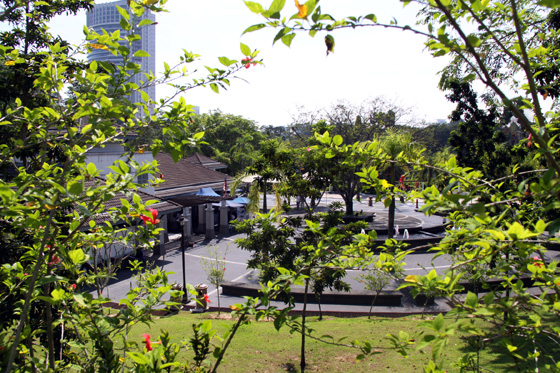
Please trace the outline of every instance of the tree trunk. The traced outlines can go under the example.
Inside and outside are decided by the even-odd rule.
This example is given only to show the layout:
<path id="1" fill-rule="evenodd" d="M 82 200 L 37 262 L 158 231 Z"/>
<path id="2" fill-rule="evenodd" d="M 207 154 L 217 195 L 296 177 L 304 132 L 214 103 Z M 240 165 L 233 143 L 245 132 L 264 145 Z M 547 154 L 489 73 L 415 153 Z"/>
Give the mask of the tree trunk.
<path id="1" fill-rule="evenodd" d="M 388 238 L 393 238 L 394 236 L 394 232 L 395 210 L 395 196 L 393 191 L 391 197 L 391 202 L 389 207 L 388 220 Z M 395 164 L 391 163 L 391 178 L 390 182 L 393 186 L 395 182 L 395 170 L 394 165 Z"/>
<path id="2" fill-rule="evenodd" d="M 391 198 L 391 202 L 389 207 L 388 218 L 388 238 L 393 238 L 394 236 L 395 224 L 394 225 L 395 219 L 395 199 L 393 195 Z"/>
<path id="3" fill-rule="evenodd" d="M 268 209 L 267 208 L 267 203 L 266 186 L 266 180 L 263 184 L 263 213 L 265 213 L 266 214 Z"/>
<path id="4" fill-rule="evenodd" d="M 343 197 L 345 203 L 346 215 L 353 215 L 353 202 L 352 198 L 353 196 L 347 193 Z"/>
<path id="5" fill-rule="evenodd" d="M 306 315 L 307 297 L 309 282 L 309 278 L 307 278 L 305 283 L 304 300 L 302 314 L 302 338 L 301 349 L 300 368 L 302 373 L 305 371 L 306 362 L 305 355 L 305 329 Z"/>

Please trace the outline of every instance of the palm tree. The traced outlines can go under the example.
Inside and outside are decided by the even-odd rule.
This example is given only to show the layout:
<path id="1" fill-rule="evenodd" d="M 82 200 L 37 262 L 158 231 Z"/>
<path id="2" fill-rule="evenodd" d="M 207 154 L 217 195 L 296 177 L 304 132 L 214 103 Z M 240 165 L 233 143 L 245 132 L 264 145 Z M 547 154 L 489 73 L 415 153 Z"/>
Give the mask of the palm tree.
<path id="1" fill-rule="evenodd" d="M 286 171 L 292 164 L 292 154 L 289 148 L 283 143 L 273 139 L 262 141 L 257 157 L 251 166 L 248 167 L 237 176 L 234 185 L 235 187 L 242 178 L 249 176 L 255 176 L 249 197 L 252 200 L 250 204 L 255 204 L 255 198 L 258 198 L 260 193 L 256 192 L 257 190 L 263 194 L 263 212 L 268 213 L 267 200 L 267 187 L 269 183 L 273 181 L 278 182 L 282 182 L 285 178 L 284 176 Z"/>
<path id="2" fill-rule="evenodd" d="M 407 132 L 399 131 L 394 129 L 390 129 L 377 139 L 379 145 L 386 155 L 386 159 L 389 164 L 390 172 L 390 184 L 394 185 L 396 180 L 395 177 L 395 173 L 397 169 L 397 162 L 401 160 L 405 161 L 415 157 L 418 153 L 418 146 L 413 142 L 411 134 Z M 389 206 L 388 223 L 388 238 L 392 238 L 394 234 L 395 206 L 395 187 L 393 187 L 393 193 L 388 197 L 392 199 Z"/>

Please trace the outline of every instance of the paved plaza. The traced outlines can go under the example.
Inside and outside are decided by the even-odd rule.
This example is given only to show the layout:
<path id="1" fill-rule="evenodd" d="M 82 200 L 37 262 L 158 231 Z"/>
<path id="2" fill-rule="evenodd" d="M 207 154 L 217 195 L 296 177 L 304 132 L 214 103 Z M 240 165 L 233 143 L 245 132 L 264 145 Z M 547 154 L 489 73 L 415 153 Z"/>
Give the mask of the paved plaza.
<path id="1" fill-rule="evenodd" d="M 258 284 L 258 274 L 254 270 L 248 269 L 246 264 L 250 256 L 250 252 L 243 250 L 236 245 L 235 239 L 245 237 L 244 233 L 225 236 L 219 236 L 213 240 L 199 241 L 192 248 L 188 248 L 185 254 L 186 282 L 193 285 L 200 284 L 209 284 L 208 293 L 210 297 L 210 307 L 217 307 L 218 297 L 217 290 L 210 285 L 202 265 L 204 258 L 209 259 L 209 250 L 218 250 L 226 263 L 225 279 L 229 282 L 251 284 Z M 421 227 L 425 228 L 441 225 L 444 220 L 439 216 L 433 216 L 427 217 L 415 211 L 416 203 L 410 201 L 405 203 L 397 202 L 396 209 L 396 226 L 405 227 Z M 176 240 L 168 245 L 168 249 L 165 255 L 155 259 L 154 264 L 167 271 L 172 272 L 169 277 L 170 281 L 182 284 L 182 254 L 178 237 L 170 237 Z M 440 273 L 446 269 L 449 264 L 442 256 L 433 261 L 433 254 L 425 253 L 408 255 L 404 268 L 407 274 L 424 274 L 434 269 Z M 126 296 L 127 291 L 134 285 L 135 280 L 129 271 L 123 270 L 118 273 L 118 279 L 112 281 L 103 294 L 116 302 Z M 382 203 L 373 203 L 370 207 L 367 196 L 363 196 L 361 201 L 354 201 L 354 212 L 376 212 L 374 227 L 386 227 L 387 221 L 387 212 Z M 322 304 L 321 307 L 324 312 L 359 314 L 369 312 L 369 306 L 364 306 L 333 304 Z M 427 310 L 417 306 L 403 298 L 403 307 L 374 307 L 374 312 L 381 313 L 399 313 L 422 312 Z M 354 291 L 364 290 L 364 285 L 357 278 L 362 272 L 349 270 L 345 279 L 351 286 Z M 244 298 L 220 295 L 220 307 L 227 307 L 233 304 L 243 302 Z M 329 204 L 335 201 L 342 201 L 341 197 L 335 194 L 328 194 L 319 204 L 319 209 L 326 209 Z M 427 311 L 438 312 L 444 311 L 449 308 L 439 301 Z M 317 311 L 319 306 L 315 302 L 307 305 L 309 311 Z M 267 202 L 269 207 L 274 206 L 274 199 L 270 196 Z M 282 308 L 285 304 L 275 301 L 273 305 Z M 301 309 L 303 304 L 296 304 L 295 310 Z M 397 284 L 393 284 L 389 287 L 396 288 Z M 297 214 L 297 211 L 291 211 L 291 214 Z M 295 200 L 292 206 L 295 210 Z M 192 301 L 189 305 L 194 306 Z"/>
<path id="2" fill-rule="evenodd" d="M 217 290 L 210 285 L 202 265 L 204 259 L 210 260 L 208 250 L 217 250 L 226 263 L 225 280 L 232 283 L 258 285 L 258 272 L 247 268 L 246 262 L 250 257 L 250 252 L 243 250 L 236 245 L 235 240 L 244 237 L 244 234 L 235 234 L 227 236 L 219 236 L 211 240 L 199 241 L 185 252 L 186 283 L 194 285 L 207 283 L 211 307 L 217 307 L 218 299 Z M 416 211 L 416 202 L 396 203 L 396 221 L 395 226 L 399 225 L 401 233 L 405 227 L 421 227 L 425 229 L 440 225 L 445 222 L 441 216 L 426 216 Z M 444 256 L 434 259 L 432 253 L 416 253 L 407 255 L 404 267 L 405 275 L 413 274 L 418 275 L 425 274 L 433 269 L 442 274 L 449 266 L 449 262 Z M 182 283 L 182 253 L 180 247 L 180 235 L 176 235 L 168 246 L 166 254 L 154 260 L 154 264 L 167 271 L 172 272 L 169 276 L 170 282 Z M 391 307 L 375 306 L 373 312 L 385 315 L 400 315 L 426 312 L 435 313 L 449 311 L 449 306 L 437 298 L 434 305 L 426 308 L 417 306 L 410 297 L 403 297 L 403 305 L 399 307 Z M 134 285 L 135 281 L 129 270 L 122 270 L 106 289 L 104 295 L 116 302 L 125 297 L 128 290 Z M 367 196 L 354 203 L 354 212 L 376 212 L 374 227 L 386 229 L 387 219 L 387 211 L 381 202 L 370 205 Z M 323 303 L 321 307 L 323 313 L 341 315 L 359 315 L 369 313 L 369 306 L 331 304 Z M 364 285 L 357 278 L 362 272 L 349 270 L 344 280 L 350 284 L 352 291 L 364 291 Z M 220 295 L 220 306 L 224 308 L 244 301 L 243 297 Z M 339 195 L 329 194 L 320 202 L 319 209 L 326 209 L 329 203 L 342 200 Z M 560 252 L 550 251 L 547 255 L 550 260 L 560 260 Z M 319 307 L 316 303 L 309 303 L 306 309 L 311 312 L 318 311 Z M 273 302 L 272 305 L 281 308 L 286 306 L 281 302 Z M 269 208 L 275 204 L 272 196 L 267 201 Z M 301 310 L 303 305 L 296 302 L 295 310 Z M 388 290 L 394 289 L 399 285 L 394 283 L 389 286 Z M 189 306 L 195 307 L 195 302 L 190 302 Z M 296 214 L 299 212 L 291 210 L 290 214 Z"/>

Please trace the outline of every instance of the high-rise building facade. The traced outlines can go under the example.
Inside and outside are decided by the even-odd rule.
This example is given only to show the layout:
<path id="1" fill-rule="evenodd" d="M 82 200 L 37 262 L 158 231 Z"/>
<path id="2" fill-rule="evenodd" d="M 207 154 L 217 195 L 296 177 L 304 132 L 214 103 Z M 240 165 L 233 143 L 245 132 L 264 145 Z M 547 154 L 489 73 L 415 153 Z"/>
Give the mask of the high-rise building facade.
<path id="1" fill-rule="evenodd" d="M 130 55 L 133 56 L 136 51 L 144 49 L 151 57 L 132 57 L 133 63 L 140 64 L 142 72 L 133 76 L 132 81 L 139 86 L 142 86 L 141 81 L 146 81 L 144 73 L 156 72 L 156 34 L 155 25 L 149 25 L 129 31 L 121 29 L 120 24 L 121 17 L 117 9 L 118 6 L 124 9 L 128 9 L 127 0 L 112 1 L 114 2 L 97 3 L 93 9 L 87 13 L 87 26 L 96 32 L 102 34 L 104 29 L 109 35 L 117 30 L 121 31 L 121 36 L 125 36 L 129 32 L 133 32 L 141 36 L 141 39 L 133 42 Z M 88 56 L 89 61 L 108 61 L 117 65 L 121 65 L 123 61 L 120 55 L 115 56 L 108 51 L 101 49 L 94 49 Z M 135 28 L 141 20 L 148 19 L 155 22 L 155 14 L 148 10 L 141 16 L 143 17 L 134 19 L 132 24 Z M 151 100 L 155 100 L 156 96 L 155 86 L 149 86 L 143 90 L 149 95 Z M 141 102 L 141 96 L 140 92 L 134 92 L 129 98 L 132 103 Z"/>

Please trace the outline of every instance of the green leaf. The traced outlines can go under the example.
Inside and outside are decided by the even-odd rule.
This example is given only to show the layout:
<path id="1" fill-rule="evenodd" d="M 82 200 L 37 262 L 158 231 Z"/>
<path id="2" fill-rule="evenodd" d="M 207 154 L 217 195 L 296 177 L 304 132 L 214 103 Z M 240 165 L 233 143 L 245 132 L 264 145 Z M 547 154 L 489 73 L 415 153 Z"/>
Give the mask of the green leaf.
<path id="1" fill-rule="evenodd" d="M 236 62 L 237 61 L 233 61 L 226 57 L 218 57 L 218 59 L 223 65 L 227 67 Z"/>
<path id="2" fill-rule="evenodd" d="M 374 23 L 377 23 L 377 18 L 375 14 L 369 14 L 363 17 L 366 19 L 368 19 Z"/>
<path id="3" fill-rule="evenodd" d="M 74 300 L 81 306 L 86 307 L 85 299 L 83 295 L 78 293 L 73 295 Z"/>
<path id="4" fill-rule="evenodd" d="M 142 26 L 155 24 L 156 23 L 151 20 L 147 19 L 143 19 L 137 26 L 138 27 L 142 27 Z"/>
<path id="5" fill-rule="evenodd" d="M 343 143 L 343 139 L 342 136 L 339 135 L 335 135 L 333 139 L 333 143 L 337 146 L 339 146 Z"/>
<path id="6" fill-rule="evenodd" d="M 291 29 L 287 27 L 285 27 L 279 31 L 276 35 L 273 40 L 273 44 L 280 40 L 291 32 Z"/>
<path id="7" fill-rule="evenodd" d="M 473 293 L 469 291 L 466 298 L 465 304 L 472 308 L 475 308 L 478 304 L 478 297 Z"/>
<path id="8" fill-rule="evenodd" d="M 56 301 L 61 300 L 64 296 L 65 292 L 63 289 L 57 288 L 58 289 L 54 289 L 51 293 L 52 298 Z"/>
<path id="9" fill-rule="evenodd" d="M 219 88 L 217 84 L 216 83 L 212 83 L 211 82 L 210 87 L 215 93 L 219 93 Z"/>
<path id="10" fill-rule="evenodd" d="M 514 222 L 510 227 L 508 230 L 508 235 L 514 239 L 523 239 L 525 236 L 525 230 L 522 225 L 517 222 Z"/>
<path id="11" fill-rule="evenodd" d="M 80 182 L 69 182 L 67 188 L 69 193 L 74 195 L 78 195 L 82 193 L 83 191 L 83 184 Z"/>
<path id="12" fill-rule="evenodd" d="M 121 7 L 117 6 L 116 7 L 119 13 L 124 19 L 128 20 L 130 19 L 130 15 L 126 10 Z"/>
<path id="13" fill-rule="evenodd" d="M 200 328 L 203 332 L 208 333 L 212 330 L 212 325 L 211 320 L 206 320 L 201 324 Z"/>
<path id="14" fill-rule="evenodd" d="M 535 227 L 536 233 L 540 234 L 544 232 L 546 229 L 547 225 L 548 224 L 543 221 L 544 220 L 540 220 L 536 223 Z"/>
<path id="15" fill-rule="evenodd" d="M 264 11 L 264 9 L 261 4 L 250 1 L 245 1 L 246 6 L 250 9 L 253 13 L 260 14 Z"/>
<path id="16" fill-rule="evenodd" d="M 97 173 L 97 169 L 94 163 L 89 163 L 86 168 L 87 173 L 90 175 L 96 175 Z"/>
<path id="17" fill-rule="evenodd" d="M 257 24 L 249 27 L 243 31 L 242 35 L 246 33 L 253 32 L 261 29 L 266 27 L 266 25 L 264 24 Z"/>
<path id="18" fill-rule="evenodd" d="M 242 54 L 246 56 L 250 56 L 251 54 L 251 49 L 246 45 L 242 43 L 240 43 L 240 49 Z"/>
<path id="19" fill-rule="evenodd" d="M 425 348 L 431 344 L 436 338 L 434 335 L 423 335 L 419 342 L 418 341 L 417 349 L 419 350 Z"/>
<path id="20" fill-rule="evenodd" d="M 560 0 L 542 0 L 538 2 L 538 5 L 554 9 L 560 7 Z"/>
<path id="21" fill-rule="evenodd" d="M 85 253 L 84 253 L 82 249 L 75 249 L 77 250 L 72 250 L 68 252 L 68 255 L 70 259 L 71 259 L 73 264 L 80 264 L 84 263 L 87 259 L 87 257 Z"/>
<path id="22" fill-rule="evenodd" d="M 475 47 L 479 47 L 482 43 L 482 41 L 475 35 L 469 35 L 467 38 L 468 43 L 472 46 Z"/>
<path id="23" fill-rule="evenodd" d="M 143 50 L 139 50 L 134 53 L 134 57 L 150 57 L 150 54 L 147 52 Z"/>
<path id="24" fill-rule="evenodd" d="M 132 28 L 130 24 L 127 20 L 127 19 L 122 18 L 119 23 L 121 28 L 124 30 L 128 31 Z"/>
<path id="25" fill-rule="evenodd" d="M 82 129 L 82 131 L 81 129 L 82 134 L 86 134 L 87 133 L 91 130 L 92 126 L 91 122 L 90 124 L 86 124 Z"/>
<path id="26" fill-rule="evenodd" d="M 444 326 L 444 318 L 442 314 L 438 314 L 432 322 L 432 324 L 435 330 L 439 332 L 443 330 Z"/>
<path id="27" fill-rule="evenodd" d="M 287 46 L 290 47 L 292 41 L 295 36 L 295 33 L 291 33 L 291 34 L 286 35 L 281 38 L 282 42 Z"/>
<path id="28" fill-rule="evenodd" d="M 271 12 L 281 12 L 283 9 L 285 5 L 285 0 L 274 0 L 268 10 Z"/>
<path id="29" fill-rule="evenodd" d="M 143 365 L 147 365 L 151 362 L 150 361 L 147 357 L 142 354 L 134 352 L 127 352 L 128 356 L 129 356 L 138 364 Z"/>

